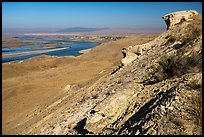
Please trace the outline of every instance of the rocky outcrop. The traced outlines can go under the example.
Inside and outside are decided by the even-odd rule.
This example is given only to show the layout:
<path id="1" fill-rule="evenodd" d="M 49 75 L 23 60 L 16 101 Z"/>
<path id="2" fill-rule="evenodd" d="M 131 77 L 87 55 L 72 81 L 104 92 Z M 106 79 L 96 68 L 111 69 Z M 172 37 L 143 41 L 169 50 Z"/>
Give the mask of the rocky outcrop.
<path id="1" fill-rule="evenodd" d="M 151 41 L 148 43 L 146 43 L 141 45 L 129 46 L 128 48 L 124 48 L 122 52 L 123 52 L 124 56 L 124 57 L 121 61 L 124 66 L 126 66 L 136 59 L 147 51 L 151 49 L 155 46 L 157 45 L 161 45 L 165 43 L 166 41 L 165 39 L 161 39 L 165 34 L 164 32 L 164 35 L 161 35 L 152 41 Z"/>
<path id="2" fill-rule="evenodd" d="M 140 45 L 130 46 L 128 48 L 124 48 L 122 52 L 124 56 L 124 57 L 121 61 L 124 66 L 127 66 L 128 63 L 129 65 L 132 61 L 136 59 L 146 51 L 152 48 L 153 46 L 158 45 L 162 45 L 166 41 L 162 38 L 165 37 L 169 34 L 167 33 L 171 33 L 172 32 L 168 31 L 161 34 L 161 35 L 152 41 L 151 42 Z M 193 10 L 188 10 L 186 11 L 181 11 L 168 14 L 162 17 L 166 23 L 167 26 L 167 30 L 173 27 L 177 24 L 181 23 L 183 21 L 187 21 L 191 20 L 192 17 L 198 15 L 197 11 Z M 181 42 L 177 43 L 173 43 L 176 45 L 181 44 Z"/>
<path id="3" fill-rule="evenodd" d="M 184 21 L 188 21 L 191 20 L 191 19 L 194 15 L 198 15 L 198 12 L 194 10 L 189 10 L 185 11 L 181 11 L 168 14 L 162 17 L 164 20 L 167 26 L 167 30 L 175 26 L 175 25 L 180 23 Z"/>

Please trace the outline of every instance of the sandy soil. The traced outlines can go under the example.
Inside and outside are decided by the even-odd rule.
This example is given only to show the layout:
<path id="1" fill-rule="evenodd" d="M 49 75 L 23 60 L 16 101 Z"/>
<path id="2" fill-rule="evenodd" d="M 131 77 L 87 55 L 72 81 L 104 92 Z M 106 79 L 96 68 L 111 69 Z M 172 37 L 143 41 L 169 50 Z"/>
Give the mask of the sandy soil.
<path id="1" fill-rule="evenodd" d="M 91 48 L 89 49 L 81 50 L 77 53 L 81 54 L 85 54 L 89 53 L 92 49 Z"/>
<path id="2" fill-rule="evenodd" d="M 121 51 L 123 47 L 127 47 L 133 45 L 145 43 L 153 39 L 159 35 L 135 35 L 119 40 L 105 43 L 90 50 L 89 53 L 76 57 L 71 56 L 65 57 L 59 57 L 41 56 L 32 58 L 22 61 L 18 61 L 10 63 L 3 63 L 2 66 L 2 120 L 3 134 L 16 134 L 22 132 L 23 128 L 18 128 L 25 120 L 29 113 L 35 113 L 31 111 L 40 106 L 44 106 L 53 100 L 60 97 L 63 95 L 64 89 L 68 84 L 77 88 L 80 88 L 93 81 L 109 73 L 119 64 L 122 57 Z M 71 97 L 70 100 L 74 100 Z"/>
<path id="3" fill-rule="evenodd" d="M 22 40 L 19 38 L 24 37 L 24 35 L 6 36 L 3 35 L 2 38 L 2 47 L 5 48 L 15 48 L 23 46 L 25 46 L 33 44 L 40 44 L 42 43 L 38 41 L 28 40 Z M 61 37 L 57 36 L 53 37 L 54 36 L 31 36 L 33 37 L 40 38 L 38 37 L 43 38 L 48 40 L 57 39 L 55 40 L 60 39 L 58 40 L 63 39 L 68 40 L 68 37 L 62 36 Z M 67 44 L 69 44 L 72 42 L 56 42 L 58 43 L 48 44 L 46 43 L 41 46 L 40 47 L 41 48 L 44 47 L 48 48 L 50 47 L 54 47 Z M 39 47 L 32 47 L 31 48 L 37 49 L 35 48 L 39 48 Z"/>
<path id="4" fill-rule="evenodd" d="M 42 50 L 27 52 L 16 53 L 10 54 L 6 54 L 2 55 L 2 58 L 6 58 L 18 56 L 21 56 L 35 54 L 44 53 L 48 52 L 62 50 L 67 48 L 58 48 L 56 49 Z"/>
<path id="5" fill-rule="evenodd" d="M 42 46 L 47 48 L 48 47 L 54 47 L 58 46 L 63 45 L 71 44 L 71 42 L 56 42 L 58 43 L 49 44 L 45 44 Z"/>
<path id="6" fill-rule="evenodd" d="M 22 36 L 16 36 L 18 37 L 14 36 L 2 36 L 2 46 L 3 48 L 7 48 L 18 47 L 25 46 L 33 44 L 37 44 L 40 42 L 27 40 L 25 41 L 21 40 L 18 38 Z"/>

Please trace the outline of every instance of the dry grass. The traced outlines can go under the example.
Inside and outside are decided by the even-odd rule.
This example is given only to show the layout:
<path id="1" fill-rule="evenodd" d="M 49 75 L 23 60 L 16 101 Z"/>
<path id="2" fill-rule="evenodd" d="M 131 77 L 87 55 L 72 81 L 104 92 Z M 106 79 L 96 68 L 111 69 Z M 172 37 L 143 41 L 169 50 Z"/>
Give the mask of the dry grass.
<path id="1" fill-rule="evenodd" d="M 19 39 L 19 37 L 6 36 L 2 36 L 2 48 L 7 48 L 16 47 L 27 46 L 25 45 L 36 44 L 40 42 L 30 41 L 23 41 Z"/>
<path id="2" fill-rule="evenodd" d="M 72 86 L 73 85 L 85 86 L 92 81 L 102 76 L 110 73 L 120 62 L 122 58 L 122 54 L 121 52 L 122 48 L 132 45 L 140 44 L 145 43 L 151 40 L 158 35 L 138 35 L 115 41 L 106 43 L 91 50 L 91 52 L 87 54 L 84 54 L 78 57 L 50 57 L 48 56 L 31 58 L 21 63 L 18 62 L 9 64 L 9 63 L 2 64 L 2 112 L 2 119 L 3 131 L 4 133 L 19 132 L 14 128 L 19 122 L 24 120 L 23 116 L 25 115 L 33 108 L 40 105 L 41 106 L 45 105 L 48 100 L 52 101 L 56 98 L 63 94 L 62 93 L 63 88 L 68 84 Z M 99 72 L 103 71 L 103 73 Z"/>

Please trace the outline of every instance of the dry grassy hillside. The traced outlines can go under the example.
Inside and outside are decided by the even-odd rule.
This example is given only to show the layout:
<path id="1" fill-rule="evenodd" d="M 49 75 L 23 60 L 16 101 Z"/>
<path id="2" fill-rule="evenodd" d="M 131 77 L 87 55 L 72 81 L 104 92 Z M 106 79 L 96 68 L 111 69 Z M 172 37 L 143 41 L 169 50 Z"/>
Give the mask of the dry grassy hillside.
<path id="1" fill-rule="evenodd" d="M 42 56 L 36 57 L 23 61 L 18 61 L 10 63 L 2 63 L 2 89 L 3 97 L 2 95 L 3 119 L 3 133 L 18 133 L 22 130 L 18 130 L 18 126 L 22 126 L 22 121 L 26 121 L 29 112 L 41 107 L 48 105 L 62 96 L 64 96 L 64 88 L 68 85 L 74 85 L 76 89 L 82 87 L 88 83 L 108 73 L 119 64 L 122 57 L 121 52 L 122 48 L 132 44 L 139 44 L 147 42 L 155 38 L 157 35 L 137 35 L 135 36 L 131 36 L 125 39 L 120 40 L 106 43 L 91 50 L 90 54 L 84 54 L 78 57 L 58 57 Z"/>

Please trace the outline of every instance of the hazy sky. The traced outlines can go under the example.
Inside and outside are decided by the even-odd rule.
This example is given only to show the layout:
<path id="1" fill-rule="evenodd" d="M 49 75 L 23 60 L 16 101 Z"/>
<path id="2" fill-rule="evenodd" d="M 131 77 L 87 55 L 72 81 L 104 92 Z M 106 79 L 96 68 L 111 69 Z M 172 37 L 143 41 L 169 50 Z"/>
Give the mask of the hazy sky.
<path id="1" fill-rule="evenodd" d="M 200 13 L 202 13 L 202 2 L 2 2 L 2 22 L 3 28 L 57 28 L 80 27 L 95 27 L 124 28 L 150 28 L 167 27 L 161 17 L 166 14 L 177 11 L 186 10 L 196 10 Z"/>

